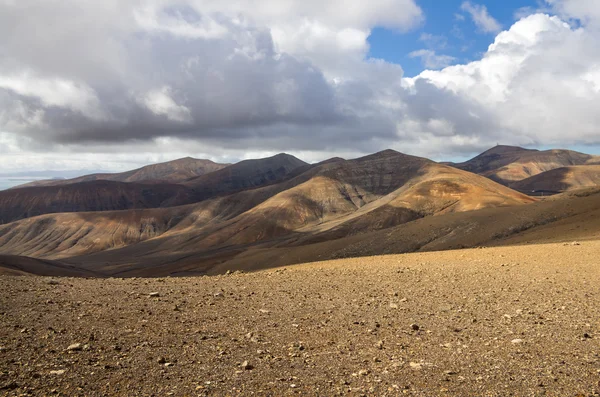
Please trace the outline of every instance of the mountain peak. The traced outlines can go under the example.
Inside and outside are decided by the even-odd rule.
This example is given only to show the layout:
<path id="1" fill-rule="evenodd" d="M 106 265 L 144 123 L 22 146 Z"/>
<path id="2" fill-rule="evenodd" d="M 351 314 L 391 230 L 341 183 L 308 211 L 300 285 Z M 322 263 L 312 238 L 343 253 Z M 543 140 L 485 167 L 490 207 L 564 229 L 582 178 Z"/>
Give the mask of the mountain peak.
<path id="1" fill-rule="evenodd" d="M 539 150 L 533 149 L 528 149 L 517 146 L 503 145 L 498 145 L 494 147 L 493 147 L 482 153 L 482 155 L 491 154 L 501 154 L 521 152 L 534 152 Z"/>

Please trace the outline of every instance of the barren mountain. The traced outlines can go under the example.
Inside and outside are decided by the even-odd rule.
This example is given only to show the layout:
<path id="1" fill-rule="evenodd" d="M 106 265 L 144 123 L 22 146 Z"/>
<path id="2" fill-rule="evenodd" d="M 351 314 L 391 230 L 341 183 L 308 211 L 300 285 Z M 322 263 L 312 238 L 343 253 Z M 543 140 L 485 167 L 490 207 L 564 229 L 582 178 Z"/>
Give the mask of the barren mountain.
<path id="1" fill-rule="evenodd" d="M 57 259 L 92 254 L 93 258 L 77 259 L 77 263 L 112 263 L 121 272 L 123 263 L 152 263 L 175 264 L 169 271 L 175 271 L 182 258 L 197 261 L 205 269 L 247 250 L 256 244 L 291 244 L 295 241 L 313 237 L 331 239 L 387 228 L 432 215 L 439 215 L 485 208 L 522 205 L 535 200 L 480 176 L 438 164 L 428 160 L 391 151 L 387 151 L 355 160 L 327 162 L 314 166 L 283 182 L 208 200 L 189 206 L 138 211 L 50 215 L 25 220 L 0 227 L 0 253 Z"/>
<path id="2" fill-rule="evenodd" d="M 513 182 L 522 180 L 546 171 L 567 166 L 591 164 L 600 164 L 600 157 L 567 150 L 549 150 L 543 151 L 526 149 L 517 147 L 499 145 L 487 151 L 464 163 L 453 164 L 454 167 L 485 176 L 500 183 L 507 185 Z"/>
<path id="3" fill-rule="evenodd" d="M 184 184 L 189 187 L 193 188 L 202 199 L 220 196 L 243 190 L 267 185 L 279 182 L 289 178 L 291 174 L 298 173 L 298 170 L 305 170 L 311 167 L 308 164 L 288 154 L 279 154 L 269 158 L 254 160 L 246 160 L 229 166 L 215 172 L 187 180 Z"/>
<path id="4" fill-rule="evenodd" d="M 32 187 L 0 191 L 0 223 L 6 223 L 25 218 L 51 213 L 121 210 L 139 208 L 152 208 L 185 204 L 194 201 L 194 195 L 192 190 L 181 185 L 158 183 L 152 185 L 98 180 L 90 182 L 84 182 L 60 186 Z"/>
<path id="5" fill-rule="evenodd" d="M 174 184 L 158 182 L 148 183 L 129 183 L 101 180 L 68 184 L 57 186 L 43 186 L 13 189 L 0 192 L 0 224 L 24 218 L 51 213 L 119 210 L 166 207 L 189 204 L 241 190 L 266 185 L 292 177 L 292 173 L 299 168 L 305 170 L 312 167 L 290 155 L 278 155 L 270 158 L 242 162 L 191 180 L 186 184 Z"/>
<path id="6" fill-rule="evenodd" d="M 51 186 L 60 186 L 70 184 L 100 180 L 105 180 L 121 182 L 161 182 L 176 183 L 225 168 L 229 164 L 221 164 L 215 163 L 209 160 L 196 159 L 189 157 L 181 159 L 150 165 L 126 172 L 120 173 L 115 173 L 93 174 L 65 180 L 45 180 L 32 182 L 24 185 L 18 186 L 16 188 L 28 187 Z"/>
<path id="7" fill-rule="evenodd" d="M 510 187 L 522 192 L 543 193 L 553 194 L 568 191 L 576 190 L 589 187 L 596 187 L 600 186 L 600 165 L 585 165 L 583 166 L 575 166 L 558 168 L 538 174 L 532 177 L 516 182 L 510 184 Z"/>

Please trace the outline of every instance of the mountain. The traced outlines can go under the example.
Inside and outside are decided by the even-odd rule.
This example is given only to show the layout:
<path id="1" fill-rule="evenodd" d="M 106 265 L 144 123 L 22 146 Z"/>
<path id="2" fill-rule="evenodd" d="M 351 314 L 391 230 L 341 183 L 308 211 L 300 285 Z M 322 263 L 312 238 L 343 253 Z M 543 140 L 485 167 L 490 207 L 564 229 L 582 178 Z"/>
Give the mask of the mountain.
<path id="1" fill-rule="evenodd" d="M 305 162 L 287 154 L 279 154 L 272 157 L 256 160 L 245 160 L 209 174 L 202 175 L 185 181 L 184 185 L 194 189 L 202 199 L 224 195 L 243 190 L 275 183 L 288 178 L 290 174 L 300 169 L 303 170 L 310 166 Z"/>
<path id="2" fill-rule="evenodd" d="M 190 179 L 185 183 L 176 184 L 157 181 L 140 183 L 99 180 L 53 185 L 16 188 L 0 192 L 0 224 L 34 216 L 52 213 L 102 211 L 168 207 L 188 204 L 250 188 L 258 187 L 286 179 L 299 168 L 308 169 L 310 165 L 289 155 L 281 154 L 270 158 L 244 161 L 198 177 Z M 144 175 L 158 175 L 158 171 L 151 174 L 152 166 L 148 166 L 144 172 L 138 170 L 120 175 L 126 179 Z M 169 167 L 172 176 L 175 169 L 172 163 Z"/>
<path id="3" fill-rule="evenodd" d="M 122 210 L 140 208 L 151 208 L 184 204 L 193 201 L 194 196 L 192 190 L 181 185 L 160 183 L 150 185 L 134 183 L 127 183 L 99 180 L 97 181 L 76 183 L 62 186 L 32 187 L 0 191 L 0 224 L 11 222 L 20 219 L 51 213 Z"/>
<path id="4" fill-rule="evenodd" d="M 206 272 L 236 257 L 242 257 L 259 246 L 269 251 L 274 247 L 313 243 L 317 240 L 332 240 L 389 228 L 419 219 L 486 208 L 524 205 L 535 200 L 483 177 L 424 159 L 391 151 L 383 152 L 353 160 L 337 160 L 313 166 L 299 165 L 283 181 L 208 199 L 196 204 L 177 207 L 128 211 L 46 215 L 0 226 L 0 253 L 51 259 L 59 259 L 91 269 L 103 268 L 112 274 L 169 273 L 192 266 L 195 272 Z"/>
<path id="5" fill-rule="evenodd" d="M 600 186 L 600 165 L 586 165 L 580 166 L 563 167 L 544 172 L 523 180 L 510 184 L 510 187 L 519 191 L 523 192 L 556 194 L 561 192 L 577 190 L 590 187 L 595 187 Z"/>
<path id="6" fill-rule="evenodd" d="M 51 186 L 60 186 L 70 184 L 102 180 L 121 182 L 161 182 L 175 183 L 222 169 L 229 165 L 215 163 L 209 160 L 196 159 L 189 157 L 180 159 L 146 166 L 134 170 L 121 173 L 104 173 L 92 174 L 70 179 L 57 179 L 37 181 L 15 187 L 17 188 L 28 187 Z"/>
<path id="7" fill-rule="evenodd" d="M 528 178 L 546 171 L 567 166 L 593 164 L 600 164 L 600 156 L 593 156 L 569 150 L 550 150 L 542 151 L 510 146 L 499 145 L 487 151 L 464 163 L 452 164 L 454 167 L 484 176 L 505 185 Z"/>

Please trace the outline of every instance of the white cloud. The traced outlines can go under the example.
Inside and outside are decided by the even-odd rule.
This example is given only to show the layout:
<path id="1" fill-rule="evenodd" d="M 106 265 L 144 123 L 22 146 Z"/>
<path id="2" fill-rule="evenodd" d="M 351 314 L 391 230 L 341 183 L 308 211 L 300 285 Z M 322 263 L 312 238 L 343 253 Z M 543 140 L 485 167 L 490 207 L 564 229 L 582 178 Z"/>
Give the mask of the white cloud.
<path id="1" fill-rule="evenodd" d="M 447 47 L 448 41 L 447 37 L 443 35 L 436 35 L 428 33 L 422 33 L 419 38 L 419 41 L 423 42 L 428 47 L 431 49 L 438 50 L 444 49 Z"/>
<path id="2" fill-rule="evenodd" d="M 502 28 L 501 24 L 489 14 L 486 6 L 472 3 L 470 1 L 466 1 L 461 4 L 461 9 L 466 12 L 469 13 L 477 27 L 484 33 L 498 33 Z"/>
<path id="3" fill-rule="evenodd" d="M 599 143 L 597 105 L 600 101 L 600 32 L 597 27 L 600 16 L 582 0 L 548 0 L 555 16 L 536 13 L 517 22 L 507 31 L 498 33 L 485 54 L 475 62 L 449 66 L 457 60 L 440 53 L 444 40 L 432 35 L 422 35 L 424 49 L 412 53 L 431 69 L 414 78 L 405 78 L 401 66 L 368 57 L 370 32 L 376 25 L 402 31 L 418 25 L 424 16 L 412 0 L 343 1 L 241 0 L 106 0 L 101 2 L 72 0 L 28 0 L 8 2 L 0 0 L 0 132 L 0 166 L 6 168 L 81 168 L 89 159 L 90 167 L 119 170 L 188 155 L 230 161 L 287 151 L 313 161 L 336 155 L 350 157 L 387 148 L 440 159 L 487 148 L 498 142 L 527 145 L 562 146 Z M 476 5 L 469 3 L 475 14 L 490 15 Z M 500 29 L 484 19 L 488 30 Z M 56 23 L 47 24 L 49 14 Z"/>
<path id="4" fill-rule="evenodd" d="M 165 86 L 160 89 L 154 90 L 147 93 L 142 100 L 143 104 L 155 114 L 166 116 L 168 119 L 180 122 L 189 123 L 193 121 L 192 119 L 190 110 L 184 106 L 176 103 L 172 97 L 172 91 L 170 87 Z"/>
<path id="5" fill-rule="evenodd" d="M 414 58 L 420 58 L 423 64 L 426 68 L 433 69 L 438 69 L 446 67 L 452 63 L 456 58 L 446 55 L 439 55 L 433 50 L 422 49 L 409 53 L 409 57 Z"/>
<path id="6" fill-rule="evenodd" d="M 446 119 L 454 125 L 457 131 L 469 131 L 483 119 L 485 131 L 476 132 L 490 142 L 497 141 L 518 144 L 533 144 L 561 146 L 578 143 L 599 144 L 600 140 L 597 127 L 600 122 L 600 116 L 593 105 L 600 100 L 598 69 L 600 62 L 600 51 L 596 48 L 597 32 L 583 28 L 573 28 L 559 18 L 541 14 L 535 14 L 515 23 L 510 30 L 500 33 L 481 60 L 463 65 L 452 66 L 439 71 L 426 71 L 410 81 L 414 96 L 424 95 L 425 90 L 432 84 L 438 91 L 437 106 L 434 98 L 432 107 L 441 108 L 441 94 L 445 92 L 462 101 L 460 113 L 447 115 Z"/>

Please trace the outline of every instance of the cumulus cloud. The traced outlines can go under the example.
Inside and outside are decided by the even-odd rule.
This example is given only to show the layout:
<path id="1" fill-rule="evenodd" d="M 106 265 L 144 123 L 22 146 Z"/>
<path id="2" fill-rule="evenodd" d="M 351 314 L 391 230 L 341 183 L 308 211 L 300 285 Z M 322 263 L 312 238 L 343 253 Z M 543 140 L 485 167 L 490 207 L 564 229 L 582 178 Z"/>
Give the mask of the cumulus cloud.
<path id="1" fill-rule="evenodd" d="M 600 143 L 596 127 L 600 121 L 595 105 L 600 99 L 600 52 L 596 44 L 600 36 L 596 25 L 600 18 L 585 0 L 548 0 L 553 15 L 534 13 L 515 23 L 509 30 L 499 33 L 481 59 L 467 64 L 448 66 L 457 60 L 437 53 L 445 44 L 443 38 L 423 34 L 424 48 L 409 55 L 420 58 L 428 69 L 412 79 L 404 77 L 401 66 L 368 57 L 370 30 L 377 26 L 403 31 L 419 26 L 424 16 L 413 0 L 342 1 L 249 0 L 107 0 L 100 2 L 88 0 L 0 1 L 0 166 L 9 167 L 83 168 L 82 163 L 97 169 L 126 168 L 186 155 L 230 161 L 286 151 L 315 161 L 336 155 L 353 156 L 388 148 L 440 159 L 481 150 L 497 143 L 562 146 Z M 500 29 L 482 6 L 466 2 L 465 11 L 482 18 L 482 30 L 493 31 Z"/>
<path id="2" fill-rule="evenodd" d="M 426 71 L 410 81 L 415 96 L 422 95 L 423 89 L 418 85 L 425 83 L 429 91 L 430 85 L 462 101 L 461 108 L 457 115 L 449 114 L 445 118 L 459 131 L 465 131 L 483 121 L 477 136 L 489 142 L 494 141 L 540 145 L 561 145 L 577 143 L 598 144 L 600 139 L 597 128 L 600 118 L 593 105 L 600 99 L 600 75 L 597 71 L 600 64 L 600 52 L 595 44 L 598 35 L 584 28 L 574 28 L 557 17 L 543 14 L 535 14 L 521 20 L 513 25 L 510 30 L 500 33 L 481 60 L 464 65 L 452 66 L 439 71 Z"/>
<path id="3" fill-rule="evenodd" d="M 470 1 L 466 1 L 461 4 L 461 9 L 469 14 L 475 24 L 482 32 L 487 33 L 498 33 L 502 28 L 501 24 L 494 18 L 490 15 L 488 11 L 486 6 L 472 3 Z"/>

